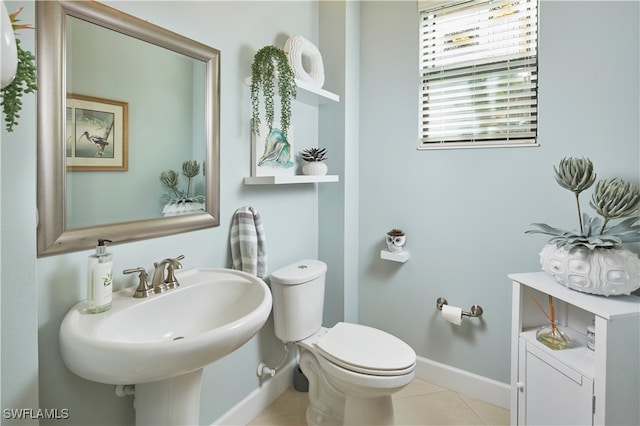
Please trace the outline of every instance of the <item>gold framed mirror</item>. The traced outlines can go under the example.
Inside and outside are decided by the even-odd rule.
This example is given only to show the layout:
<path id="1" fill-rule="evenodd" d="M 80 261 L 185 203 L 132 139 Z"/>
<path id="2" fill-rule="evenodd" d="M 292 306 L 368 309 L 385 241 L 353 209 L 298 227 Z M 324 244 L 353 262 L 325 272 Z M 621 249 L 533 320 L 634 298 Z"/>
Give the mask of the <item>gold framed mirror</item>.
<path id="1" fill-rule="evenodd" d="M 37 157 L 38 257 L 87 249 L 95 245 L 98 238 L 111 239 L 115 244 L 219 226 L 219 154 L 220 54 L 218 50 L 96 2 L 94 1 L 38 1 L 36 5 L 38 86 L 37 101 Z M 168 169 L 177 170 L 180 176 L 182 164 L 187 161 L 197 163 L 200 169 L 192 187 L 204 198 L 204 210 L 164 217 L 162 211 L 160 174 Z M 103 133 L 91 137 L 75 119 L 77 111 L 96 111 L 91 120 Z M 70 145 L 79 145 L 92 146 L 93 154 L 70 153 Z M 100 114 L 111 117 L 108 126 L 96 118 Z M 116 138 L 108 142 L 102 141 L 102 152 L 99 143 L 104 135 Z M 115 166 L 103 168 L 108 156 Z M 72 159 L 85 166 L 73 166 Z"/>

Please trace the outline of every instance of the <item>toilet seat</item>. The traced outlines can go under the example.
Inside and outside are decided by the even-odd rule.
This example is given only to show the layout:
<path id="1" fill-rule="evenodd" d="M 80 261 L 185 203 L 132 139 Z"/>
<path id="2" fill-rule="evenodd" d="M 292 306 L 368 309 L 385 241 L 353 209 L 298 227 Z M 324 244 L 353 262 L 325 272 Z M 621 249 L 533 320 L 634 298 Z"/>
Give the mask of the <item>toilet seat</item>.
<path id="1" fill-rule="evenodd" d="M 318 354 L 329 361 L 350 371 L 371 375 L 382 376 L 396 376 L 408 374 L 415 369 L 416 355 L 412 348 L 404 342 L 393 335 L 377 329 L 363 325 L 339 322 L 319 338 L 315 345 Z"/>

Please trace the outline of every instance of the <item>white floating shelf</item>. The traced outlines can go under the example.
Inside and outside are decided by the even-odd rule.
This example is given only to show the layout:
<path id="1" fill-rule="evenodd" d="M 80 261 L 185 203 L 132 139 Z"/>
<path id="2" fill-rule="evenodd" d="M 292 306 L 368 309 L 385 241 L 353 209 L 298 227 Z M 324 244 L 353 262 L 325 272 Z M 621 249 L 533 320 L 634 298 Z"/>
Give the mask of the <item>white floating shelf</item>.
<path id="1" fill-rule="evenodd" d="M 334 175 L 312 176 L 310 175 L 294 175 L 290 176 L 271 176 L 249 177 L 244 177 L 244 185 L 262 185 L 287 184 L 310 183 L 335 182 L 339 182 L 339 175 Z"/>
<path id="2" fill-rule="evenodd" d="M 311 105 L 320 105 L 333 102 L 338 103 L 340 99 L 339 95 L 330 92 L 321 88 L 316 88 L 303 81 L 296 79 L 296 84 L 298 88 L 297 93 L 296 100 Z"/>
<path id="3" fill-rule="evenodd" d="M 393 253 L 387 250 L 381 250 L 380 255 L 381 259 L 389 260 L 397 262 L 404 263 L 408 261 L 410 257 L 410 253 L 408 251 L 404 251 L 399 253 Z"/>
<path id="4" fill-rule="evenodd" d="M 297 87 L 297 93 L 296 100 L 309 105 L 321 105 L 340 101 L 340 96 L 321 88 L 316 88 L 307 83 L 295 78 L 295 80 Z M 251 86 L 251 77 L 247 77 L 244 82 L 244 85 Z"/>

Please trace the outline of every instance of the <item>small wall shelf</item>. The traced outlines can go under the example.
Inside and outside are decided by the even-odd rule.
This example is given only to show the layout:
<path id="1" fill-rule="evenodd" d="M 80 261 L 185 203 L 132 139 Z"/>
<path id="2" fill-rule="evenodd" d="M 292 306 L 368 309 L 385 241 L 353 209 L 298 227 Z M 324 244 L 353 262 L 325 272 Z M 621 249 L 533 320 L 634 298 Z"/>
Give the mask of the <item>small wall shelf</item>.
<path id="1" fill-rule="evenodd" d="M 296 100 L 309 105 L 320 105 L 334 102 L 338 103 L 340 99 L 339 95 L 330 92 L 321 88 L 316 88 L 298 79 L 295 79 L 297 87 L 297 93 Z M 246 77 L 244 83 L 246 85 L 251 87 L 251 77 Z"/>
<path id="2" fill-rule="evenodd" d="M 244 185 L 268 185 L 289 184 L 310 183 L 339 182 L 339 175 L 312 176 L 308 175 L 294 175 L 292 176 L 271 176 L 249 177 L 244 177 Z"/>
<path id="3" fill-rule="evenodd" d="M 404 251 L 399 253 L 393 253 L 387 250 L 381 250 L 380 255 L 381 259 L 389 260 L 397 262 L 404 263 L 408 261 L 410 257 L 410 253 L 408 251 Z"/>

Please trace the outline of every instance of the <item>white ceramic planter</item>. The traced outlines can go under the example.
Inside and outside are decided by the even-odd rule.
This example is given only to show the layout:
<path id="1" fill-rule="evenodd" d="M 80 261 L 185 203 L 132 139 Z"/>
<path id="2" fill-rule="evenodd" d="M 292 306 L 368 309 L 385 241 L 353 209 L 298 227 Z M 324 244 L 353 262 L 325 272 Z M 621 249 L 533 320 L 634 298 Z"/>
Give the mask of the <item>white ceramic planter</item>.
<path id="1" fill-rule="evenodd" d="M 205 211 L 205 203 L 201 202 L 190 202 L 186 203 L 167 203 L 163 209 L 163 213 L 164 217 L 188 214 L 191 213 L 197 213 Z"/>
<path id="2" fill-rule="evenodd" d="M 7 9 L 3 1 L 0 1 L 0 46 L 1 60 L 0 62 L 1 88 L 8 86 L 13 80 L 16 74 L 18 61 L 17 52 L 17 47 L 12 26 Z"/>
<path id="3" fill-rule="evenodd" d="M 322 176 L 327 174 L 328 169 L 327 165 L 323 162 L 305 162 L 302 168 L 302 173 L 305 175 L 309 175 Z"/>
<path id="4" fill-rule="evenodd" d="M 640 260 L 636 254 L 626 249 L 608 249 L 604 248 L 591 250 L 584 247 L 577 247 L 570 250 L 566 250 L 551 243 L 544 246 L 540 254 L 540 260 L 543 270 L 554 277 L 557 282 L 574 290 L 587 293 L 609 296 L 614 295 L 627 295 L 640 287 Z"/>
<path id="5" fill-rule="evenodd" d="M 392 236 L 388 234 L 386 236 L 386 243 L 389 251 L 393 253 L 399 253 L 403 252 L 403 248 L 406 243 L 406 235 L 398 236 Z"/>

